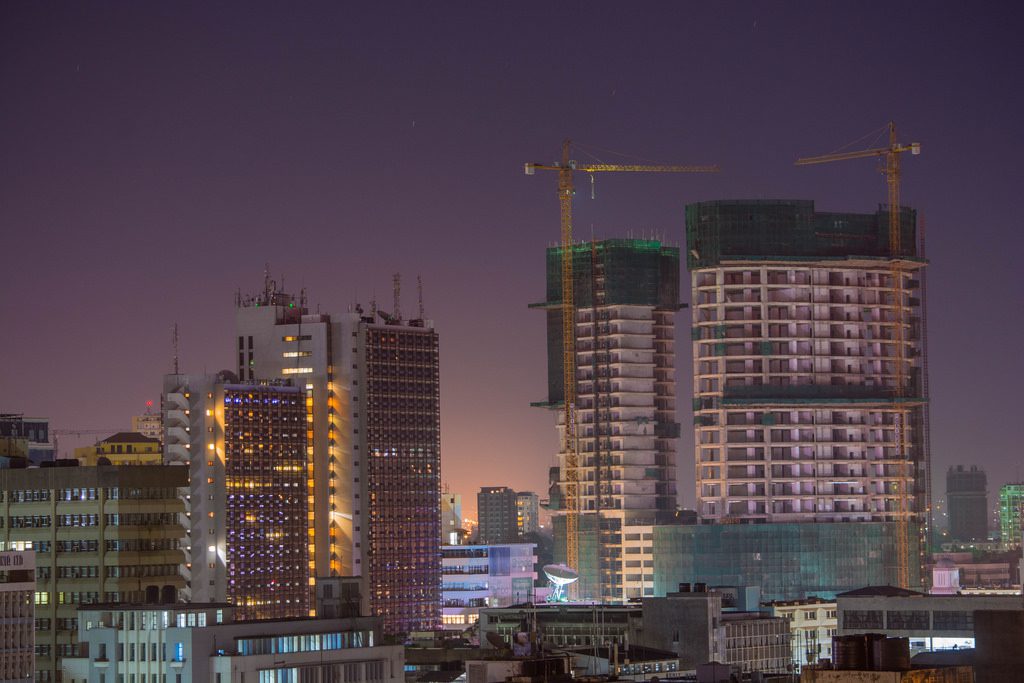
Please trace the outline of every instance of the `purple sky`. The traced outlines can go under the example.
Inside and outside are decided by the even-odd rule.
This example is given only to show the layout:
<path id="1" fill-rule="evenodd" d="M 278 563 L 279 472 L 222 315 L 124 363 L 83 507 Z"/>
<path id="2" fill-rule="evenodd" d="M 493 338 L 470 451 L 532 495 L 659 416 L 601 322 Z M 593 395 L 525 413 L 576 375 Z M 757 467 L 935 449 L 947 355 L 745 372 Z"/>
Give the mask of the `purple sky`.
<path id="1" fill-rule="evenodd" d="M 55 428 L 123 428 L 157 393 L 171 362 L 171 326 L 180 324 L 182 366 L 190 373 L 232 367 L 233 292 L 259 288 L 265 263 L 327 311 L 343 312 L 356 299 L 390 305 L 392 272 L 405 274 L 403 310 L 415 309 L 415 277 L 422 274 L 428 316 L 434 319 L 442 339 L 443 479 L 473 507 L 479 485 L 504 485 L 543 492 L 555 447 L 552 415 L 527 406 L 545 395 L 544 315 L 525 306 L 543 297 L 543 248 L 559 238 L 554 176 L 523 176 L 523 161 L 553 162 L 563 137 L 664 162 L 722 165 L 719 176 L 607 174 L 598 179 L 596 202 L 582 191 L 576 207 L 578 237 L 661 233 L 670 244 L 683 241 L 683 207 L 688 202 L 721 198 L 812 198 L 822 210 L 872 211 L 885 197 L 884 181 L 870 160 L 796 169 L 795 157 L 828 152 L 894 119 L 904 141 L 921 141 L 922 156 L 905 160 L 903 201 L 920 209 L 927 220 L 935 494 L 944 494 L 945 469 L 952 463 L 979 463 L 988 470 L 990 490 L 1021 475 L 1024 288 L 1015 266 L 1023 249 L 1019 168 L 1024 161 L 1021 12 L 1015 5 L 978 10 L 978 3 L 611 3 L 590 1 L 550 3 L 332 3 L 0 3 L 0 409 L 50 417 Z M 690 356 L 687 313 L 678 316 L 680 420 L 689 431 Z M 682 502 L 693 505 L 691 438 L 679 443 Z"/>

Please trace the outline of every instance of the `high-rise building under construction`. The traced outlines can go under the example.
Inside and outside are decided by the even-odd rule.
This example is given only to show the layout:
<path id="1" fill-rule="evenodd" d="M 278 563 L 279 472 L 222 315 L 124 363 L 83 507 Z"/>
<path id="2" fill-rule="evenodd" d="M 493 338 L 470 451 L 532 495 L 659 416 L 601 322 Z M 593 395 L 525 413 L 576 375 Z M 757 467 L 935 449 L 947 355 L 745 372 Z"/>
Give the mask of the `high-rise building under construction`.
<path id="1" fill-rule="evenodd" d="M 887 209 L 870 214 L 816 212 L 812 201 L 709 201 L 686 206 L 687 258 L 692 284 L 696 491 L 699 513 L 704 519 L 741 522 L 795 522 L 896 521 L 903 517 L 916 529 L 926 521 L 929 499 L 926 364 L 921 277 L 924 264 L 917 243 L 916 211 L 900 208 L 900 252 L 891 254 Z"/>
<path id="2" fill-rule="evenodd" d="M 580 598 L 614 601 L 653 595 L 653 526 L 673 516 L 676 502 L 675 451 L 679 428 L 675 413 L 674 316 L 679 307 L 679 250 L 654 240 L 611 239 L 574 245 L 572 254 L 574 287 L 576 380 L 577 467 L 579 498 L 577 549 Z M 548 248 L 546 301 L 533 306 L 547 311 L 548 399 L 535 405 L 561 409 L 564 400 L 562 310 L 562 247 Z M 564 434 L 564 411 L 559 409 L 559 466 L 553 494 L 556 555 L 565 560 L 567 468 Z"/>

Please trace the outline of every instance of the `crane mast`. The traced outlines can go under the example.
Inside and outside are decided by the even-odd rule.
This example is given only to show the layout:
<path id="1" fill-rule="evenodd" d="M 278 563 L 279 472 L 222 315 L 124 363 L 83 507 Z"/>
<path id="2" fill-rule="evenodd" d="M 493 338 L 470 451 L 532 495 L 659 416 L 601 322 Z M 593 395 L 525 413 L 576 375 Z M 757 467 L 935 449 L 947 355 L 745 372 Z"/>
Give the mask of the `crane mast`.
<path id="1" fill-rule="evenodd" d="M 807 165 L 853 159 L 874 157 L 883 159 L 888 193 L 888 216 L 891 288 L 893 297 L 895 360 L 894 385 L 892 393 L 895 401 L 894 420 L 894 440 L 898 448 L 897 507 L 896 543 L 897 547 L 897 583 L 902 588 L 910 588 L 909 551 L 909 519 L 911 512 L 908 499 L 907 480 L 916 480 L 912 462 L 908 457 L 908 411 L 905 400 L 907 396 L 906 377 L 905 321 L 906 315 L 900 210 L 900 154 L 908 152 L 914 155 L 920 154 L 920 143 L 904 145 L 897 142 L 895 124 L 891 120 L 888 125 L 888 143 L 887 147 L 801 158 L 796 161 L 796 165 Z"/>
<path id="2" fill-rule="evenodd" d="M 576 409 L 577 392 L 576 361 L 576 316 L 574 296 L 572 200 L 575 194 L 574 173 L 578 171 L 592 174 L 599 172 L 718 172 L 718 166 L 643 165 L 627 164 L 581 164 L 571 158 L 571 140 L 565 139 L 562 144 L 560 163 L 548 165 L 533 163 L 525 163 L 525 174 L 532 175 L 538 170 L 557 171 L 561 235 L 561 318 L 563 353 L 563 441 L 566 538 L 566 564 L 575 569 L 579 567 L 579 519 L 581 507 L 579 476 L 578 439 Z"/>

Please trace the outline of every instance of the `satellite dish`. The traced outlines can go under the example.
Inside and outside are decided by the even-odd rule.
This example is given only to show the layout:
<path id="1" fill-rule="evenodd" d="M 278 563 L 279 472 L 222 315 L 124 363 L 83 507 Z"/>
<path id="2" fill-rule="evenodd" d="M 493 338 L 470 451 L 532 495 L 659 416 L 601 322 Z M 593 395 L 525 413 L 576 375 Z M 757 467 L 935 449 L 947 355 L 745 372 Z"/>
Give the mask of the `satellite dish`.
<path id="1" fill-rule="evenodd" d="M 509 645 L 500 635 L 495 632 L 488 631 L 485 635 L 488 642 L 494 647 L 501 650 L 509 649 Z"/>
<path id="2" fill-rule="evenodd" d="M 568 600 L 567 587 L 579 579 L 579 575 L 576 570 L 564 564 L 551 564 L 543 567 L 543 572 L 547 577 L 553 590 L 546 600 L 549 602 L 565 602 Z"/>
<path id="3" fill-rule="evenodd" d="M 565 564 L 550 564 L 544 566 L 543 570 L 545 574 L 552 583 L 559 586 L 565 586 L 573 583 L 579 579 L 579 575 L 577 571 Z"/>

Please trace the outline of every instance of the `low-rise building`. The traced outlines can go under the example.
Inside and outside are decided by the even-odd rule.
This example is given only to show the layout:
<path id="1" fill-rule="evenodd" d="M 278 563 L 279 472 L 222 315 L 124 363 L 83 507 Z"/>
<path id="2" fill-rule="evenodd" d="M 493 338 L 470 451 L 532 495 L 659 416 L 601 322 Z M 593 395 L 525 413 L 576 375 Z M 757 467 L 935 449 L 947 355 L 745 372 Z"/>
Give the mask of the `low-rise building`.
<path id="1" fill-rule="evenodd" d="M 975 612 L 1024 610 L 1020 595 L 930 595 L 889 586 L 860 588 L 837 596 L 838 634 L 842 636 L 876 632 L 891 637 L 909 637 L 912 654 L 925 651 L 975 647 Z"/>
<path id="2" fill-rule="evenodd" d="M 726 612 L 721 615 L 721 626 L 714 632 L 719 644 L 718 650 L 724 653 L 724 663 L 738 667 L 741 672 L 781 673 L 793 670 L 790 643 L 789 621 L 779 617 L 773 617 L 760 612 Z"/>
<path id="3" fill-rule="evenodd" d="M 820 659 L 832 659 L 832 637 L 836 635 L 838 627 L 837 605 L 835 601 L 818 598 L 808 598 L 803 600 L 777 601 L 764 603 L 770 615 L 786 619 L 789 623 L 792 659 L 796 671 L 805 665 L 817 663 Z"/>
<path id="4" fill-rule="evenodd" d="M 503 608 L 481 608 L 479 615 L 479 638 L 481 649 L 493 649 L 492 638 L 487 635 L 492 632 L 505 643 L 513 643 L 519 633 L 532 631 L 536 632 L 544 649 L 568 649 L 586 646 L 606 645 L 624 647 L 628 644 L 639 644 L 650 646 L 637 640 L 643 630 L 644 616 L 640 606 L 635 604 L 561 603 L 512 606 Z"/>
<path id="5" fill-rule="evenodd" d="M 107 459 L 104 464 L 119 465 L 155 465 L 162 464 L 163 459 L 161 443 L 159 439 L 149 437 L 137 432 L 119 432 L 102 440 L 91 446 L 76 448 L 74 452 L 76 459 L 84 466 L 96 466 L 101 458 Z"/>
<path id="6" fill-rule="evenodd" d="M 113 683 L 117 681 L 192 683 L 297 683 L 301 681 L 344 681 L 348 683 L 401 683 L 404 679 L 403 646 L 381 644 L 379 618 L 366 617 L 338 619 L 304 618 L 234 623 L 232 606 L 225 603 L 189 603 L 170 605 L 146 604 L 97 605 L 81 608 L 78 615 L 79 656 L 64 659 L 64 680 L 74 683 Z"/>
<path id="7" fill-rule="evenodd" d="M 446 629 L 462 629 L 477 622 L 481 607 L 502 607 L 535 601 L 534 585 L 537 579 L 535 545 L 531 543 L 484 545 L 442 545 L 442 622 Z"/>

